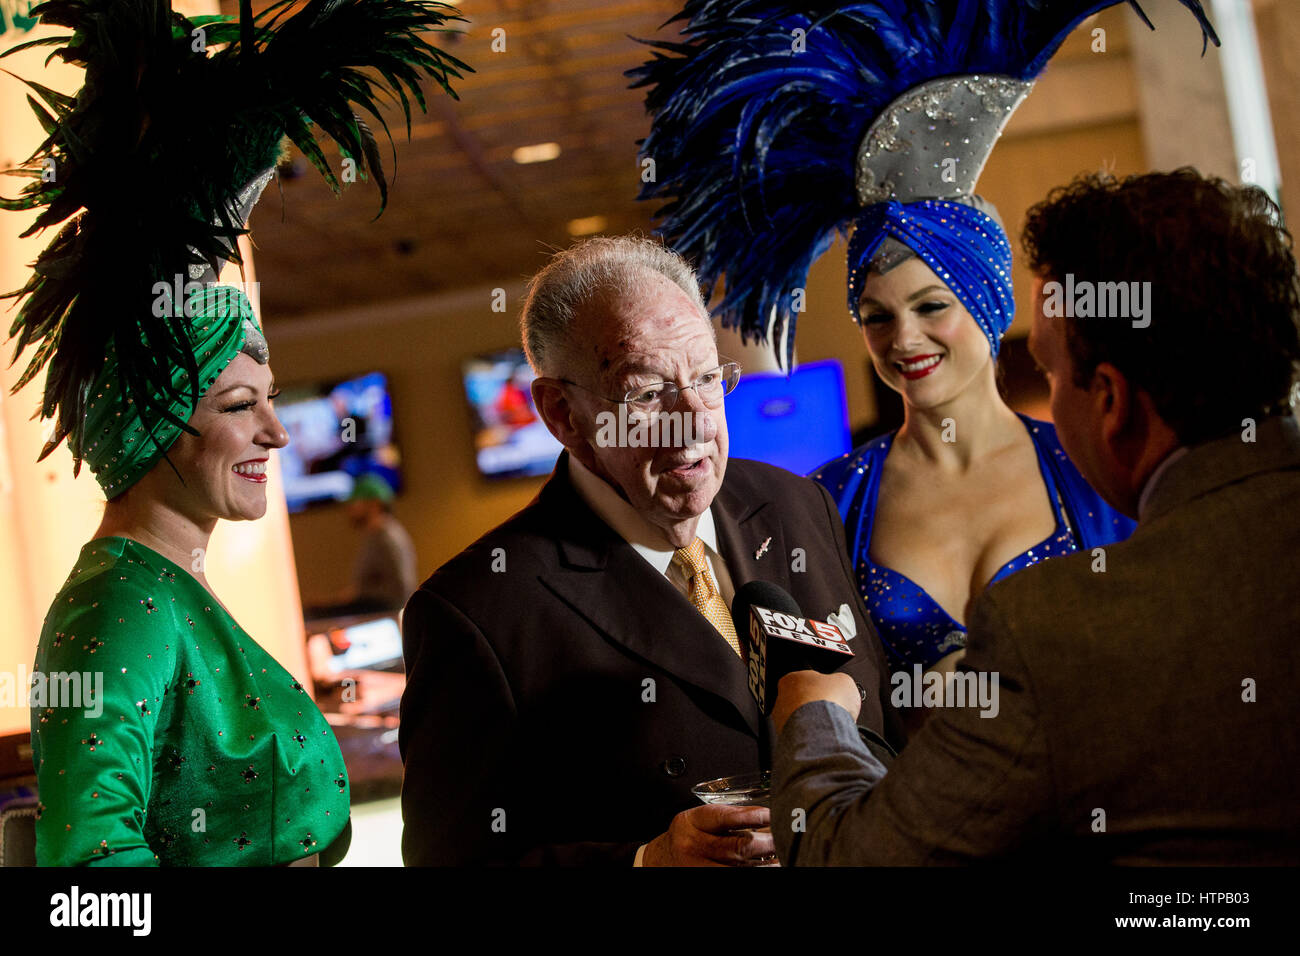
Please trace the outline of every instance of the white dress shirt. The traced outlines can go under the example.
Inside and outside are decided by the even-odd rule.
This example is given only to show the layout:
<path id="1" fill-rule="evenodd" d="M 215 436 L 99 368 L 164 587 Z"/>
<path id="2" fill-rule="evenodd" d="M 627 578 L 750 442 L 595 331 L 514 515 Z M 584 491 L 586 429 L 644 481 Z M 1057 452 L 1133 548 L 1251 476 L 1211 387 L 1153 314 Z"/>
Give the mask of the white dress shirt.
<path id="1" fill-rule="evenodd" d="M 689 582 L 684 571 L 672 560 L 676 550 L 660 529 L 642 516 L 604 480 L 596 475 L 571 455 L 569 459 L 570 474 L 578 494 L 590 508 L 659 573 L 664 575 L 685 596 L 689 598 Z M 734 595 L 734 586 L 726 566 L 718 551 L 716 529 L 710 507 L 700 515 L 696 536 L 704 543 L 709 566 L 722 600 L 730 607 Z"/>

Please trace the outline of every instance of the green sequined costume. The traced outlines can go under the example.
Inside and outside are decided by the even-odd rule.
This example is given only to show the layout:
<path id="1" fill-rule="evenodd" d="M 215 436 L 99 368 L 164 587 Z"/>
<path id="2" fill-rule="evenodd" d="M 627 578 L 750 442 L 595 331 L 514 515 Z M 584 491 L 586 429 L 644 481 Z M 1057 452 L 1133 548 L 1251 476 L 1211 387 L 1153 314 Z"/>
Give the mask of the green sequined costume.
<path id="1" fill-rule="evenodd" d="M 291 863 L 323 850 L 349 830 L 349 795 L 344 761 L 334 734 L 303 687 L 244 631 L 202 585 L 185 570 L 134 540 L 111 536 L 88 542 L 47 614 L 37 650 L 33 693 L 46 695 L 32 707 L 32 743 L 42 805 L 37 824 L 37 858 L 40 865 L 269 865 Z M 92 686 L 102 673 L 102 698 L 67 701 L 69 685 L 54 674 L 83 674 L 83 686 Z"/>
<path id="2" fill-rule="evenodd" d="M 322 146 L 331 140 L 355 173 L 376 183 L 384 210 L 388 189 L 378 141 L 362 114 L 388 132 L 382 100 L 400 105 L 410 135 L 412 104 L 426 111 L 425 79 L 449 93 L 468 66 L 429 42 L 428 35 L 464 18 L 441 0 L 274 0 L 254 15 L 252 0 L 238 0 L 239 16 L 183 17 L 168 0 L 47 0 L 31 10 L 42 22 L 71 32 L 22 42 L 3 53 L 54 45 L 49 57 L 84 69 L 84 83 L 73 97 L 28 80 L 29 103 L 46 136 L 14 173 L 29 180 L 17 198 L 0 197 L 0 210 L 37 213 L 22 235 L 55 231 L 23 287 L 0 296 L 22 302 L 8 333 L 15 341 L 13 361 L 32 350 L 14 392 L 46 373 L 39 417 L 55 421 L 41 460 L 66 440 L 77 471 L 85 459 L 111 503 L 157 466 L 189 424 L 200 398 L 241 350 L 265 366 L 270 354 L 247 296 L 217 284 L 223 262 L 244 264 L 238 247 L 254 203 L 283 161 L 283 144 L 294 143 L 337 193 L 342 186 Z M 278 864 L 338 856 L 350 829 L 347 778 L 338 743 L 310 697 L 185 570 L 135 541 L 118 537 L 89 541 L 47 616 L 37 650 L 31 736 L 43 807 L 37 823 L 37 859 L 41 864 Z M 87 675 L 103 695 L 68 703 L 60 691 L 83 689 L 54 675 Z"/>

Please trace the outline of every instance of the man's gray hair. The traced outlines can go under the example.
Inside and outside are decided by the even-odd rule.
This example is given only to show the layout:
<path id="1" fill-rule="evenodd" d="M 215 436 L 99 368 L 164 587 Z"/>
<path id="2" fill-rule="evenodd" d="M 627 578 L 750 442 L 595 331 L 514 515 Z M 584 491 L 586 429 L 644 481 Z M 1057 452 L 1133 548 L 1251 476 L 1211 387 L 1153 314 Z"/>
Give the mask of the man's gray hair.
<path id="1" fill-rule="evenodd" d="M 685 259 L 656 240 L 637 236 L 597 237 L 582 241 L 554 255 L 548 264 L 530 280 L 520 319 L 522 340 L 529 363 L 538 375 L 552 373 L 565 353 L 570 328 L 579 310 L 604 295 L 636 288 L 648 273 L 659 273 L 681 288 L 707 319 L 707 311 L 695 273 Z"/>

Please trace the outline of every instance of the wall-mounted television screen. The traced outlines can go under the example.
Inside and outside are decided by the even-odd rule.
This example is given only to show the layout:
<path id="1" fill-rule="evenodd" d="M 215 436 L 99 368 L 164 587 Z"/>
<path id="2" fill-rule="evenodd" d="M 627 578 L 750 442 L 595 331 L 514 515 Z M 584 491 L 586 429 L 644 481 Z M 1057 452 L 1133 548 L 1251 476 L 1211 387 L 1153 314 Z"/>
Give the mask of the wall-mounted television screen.
<path id="1" fill-rule="evenodd" d="M 781 372 L 744 373 L 735 390 L 726 397 L 725 404 L 729 441 L 729 456 L 763 461 L 802 475 L 851 450 L 846 394 L 842 369 L 838 361 L 826 360 L 802 365 L 788 378 Z"/>
<path id="2" fill-rule="evenodd" d="M 536 476 L 550 473 L 562 448 L 543 423 L 533 404 L 530 387 L 534 376 L 521 348 L 514 348 L 469 358 L 463 362 L 464 387 L 473 416 L 474 444 L 477 467 L 484 476 L 495 478 Z"/>
<path id="3" fill-rule="evenodd" d="M 746 373 L 725 401 L 730 456 L 769 462 L 801 475 L 851 449 L 846 395 L 842 369 L 836 360 L 826 360 L 800 366 L 790 378 L 779 372 Z M 489 477 L 535 476 L 549 474 L 562 447 L 545 427 L 532 402 L 530 386 L 534 376 L 521 349 L 516 348 L 470 358 L 462 364 L 465 389 L 474 417 L 474 440 L 478 471 Z"/>
<path id="4" fill-rule="evenodd" d="M 356 479 L 367 473 L 377 473 L 397 491 L 401 490 L 400 454 L 394 441 L 392 404 L 385 374 L 373 372 L 340 382 L 283 388 L 274 408 L 290 437 L 288 446 L 279 451 L 289 512 L 300 512 L 309 506 L 346 500 Z"/>

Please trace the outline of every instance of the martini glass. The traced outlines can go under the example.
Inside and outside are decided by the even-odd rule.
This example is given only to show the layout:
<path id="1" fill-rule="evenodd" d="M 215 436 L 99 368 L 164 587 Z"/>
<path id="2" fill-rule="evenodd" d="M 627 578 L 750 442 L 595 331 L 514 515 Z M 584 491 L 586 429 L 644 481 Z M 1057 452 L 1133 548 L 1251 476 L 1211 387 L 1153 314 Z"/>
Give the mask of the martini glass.
<path id="1" fill-rule="evenodd" d="M 755 806 L 770 807 L 771 793 L 771 770 L 719 778 L 699 783 L 692 788 L 692 793 L 704 803 L 737 806 Z"/>
<path id="2" fill-rule="evenodd" d="M 702 803 L 734 806 L 757 806 L 771 808 L 771 770 L 718 778 L 700 783 L 692 787 L 692 792 Z M 753 866 L 779 865 L 774 855 L 749 861 L 746 865 Z M 770 832 L 770 825 L 759 828 L 741 828 L 734 832 Z"/>

